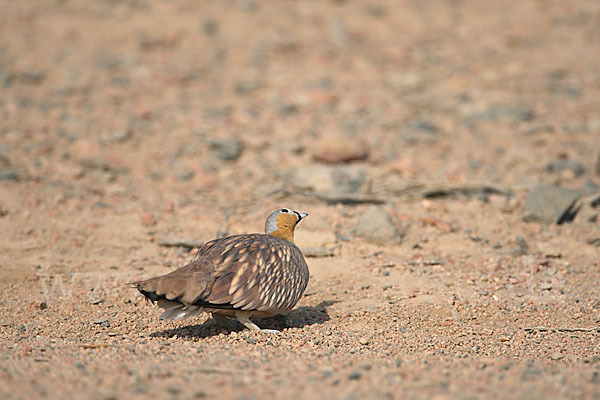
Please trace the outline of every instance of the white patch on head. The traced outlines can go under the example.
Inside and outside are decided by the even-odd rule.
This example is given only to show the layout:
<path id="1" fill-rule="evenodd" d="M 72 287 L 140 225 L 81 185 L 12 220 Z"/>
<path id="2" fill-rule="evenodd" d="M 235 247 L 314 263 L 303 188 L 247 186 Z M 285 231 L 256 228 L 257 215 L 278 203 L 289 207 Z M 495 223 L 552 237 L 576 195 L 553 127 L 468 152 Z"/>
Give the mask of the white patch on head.
<path id="1" fill-rule="evenodd" d="M 265 225 L 265 233 L 268 234 L 278 230 L 277 223 L 277 217 L 281 211 L 282 210 L 276 210 L 270 214 Z"/>

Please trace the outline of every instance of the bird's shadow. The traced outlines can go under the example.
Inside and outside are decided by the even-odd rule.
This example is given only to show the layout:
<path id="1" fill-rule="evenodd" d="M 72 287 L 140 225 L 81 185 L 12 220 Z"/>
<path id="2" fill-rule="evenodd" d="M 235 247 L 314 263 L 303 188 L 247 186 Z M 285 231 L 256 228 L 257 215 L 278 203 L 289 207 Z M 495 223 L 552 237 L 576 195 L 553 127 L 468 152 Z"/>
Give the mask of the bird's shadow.
<path id="1" fill-rule="evenodd" d="M 300 328 L 310 325 L 319 325 L 324 323 L 330 319 L 327 308 L 340 301 L 327 300 L 322 302 L 315 306 L 303 306 L 293 310 L 286 314 L 264 319 L 255 319 L 254 322 L 262 329 L 270 329 L 281 330 L 285 328 Z M 222 333 L 227 334 L 246 330 L 245 327 L 235 320 L 231 320 L 231 326 L 222 325 L 209 318 L 205 323 L 163 330 L 150 334 L 151 337 L 168 338 L 176 336 L 182 338 L 205 338 L 217 335 Z"/>

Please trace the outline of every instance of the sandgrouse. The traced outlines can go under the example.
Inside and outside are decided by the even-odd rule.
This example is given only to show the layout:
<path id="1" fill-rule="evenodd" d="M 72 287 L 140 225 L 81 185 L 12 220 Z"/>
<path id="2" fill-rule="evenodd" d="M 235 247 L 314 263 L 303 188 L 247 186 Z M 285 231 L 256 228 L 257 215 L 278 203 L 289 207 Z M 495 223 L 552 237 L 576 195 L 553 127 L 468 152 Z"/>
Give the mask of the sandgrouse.
<path id="1" fill-rule="evenodd" d="M 265 234 L 248 234 L 236 235 L 210 241 L 201 247 L 190 263 L 165 275 L 132 283 L 144 296 L 165 310 L 160 317 L 164 319 L 184 319 L 207 311 L 219 320 L 223 317 L 234 317 L 247 328 L 254 330 L 261 330 L 251 319 L 270 317 L 289 311 L 295 306 L 305 291 L 309 278 L 309 270 L 301 251 L 294 243 L 294 231 L 296 226 L 307 214 L 284 208 L 272 212 L 268 217 L 265 224 Z"/>

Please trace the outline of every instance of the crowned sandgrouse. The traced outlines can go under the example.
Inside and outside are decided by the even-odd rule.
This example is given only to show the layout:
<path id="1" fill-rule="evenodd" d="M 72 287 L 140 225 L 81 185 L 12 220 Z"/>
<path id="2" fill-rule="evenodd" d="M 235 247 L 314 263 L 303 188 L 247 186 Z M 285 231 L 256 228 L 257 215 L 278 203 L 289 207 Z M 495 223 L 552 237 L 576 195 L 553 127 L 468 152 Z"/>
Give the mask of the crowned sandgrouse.
<path id="1" fill-rule="evenodd" d="M 144 296 L 165 310 L 160 317 L 164 319 L 184 319 L 206 311 L 217 317 L 234 317 L 247 328 L 254 330 L 261 330 L 249 319 L 270 317 L 289 311 L 295 306 L 305 291 L 309 278 L 309 270 L 301 251 L 294 243 L 294 231 L 296 226 L 307 214 L 284 208 L 271 213 L 265 222 L 265 234 L 248 234 L 236 235 L 210 241 L 201 247 L 190 263 L 168 274 L 132 283 Z"/>

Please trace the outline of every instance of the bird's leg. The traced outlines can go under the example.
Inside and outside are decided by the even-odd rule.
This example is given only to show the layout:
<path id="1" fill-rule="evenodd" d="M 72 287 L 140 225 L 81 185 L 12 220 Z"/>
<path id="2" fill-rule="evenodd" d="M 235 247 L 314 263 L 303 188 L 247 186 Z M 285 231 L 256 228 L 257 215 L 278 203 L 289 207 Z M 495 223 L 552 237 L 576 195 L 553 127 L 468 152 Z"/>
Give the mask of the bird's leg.
<path id="1" fill-rule="evenodd" d="M 280 332 L 276 330 L 266 329 L 262 329 L 260 328 L 255 324 L 251 321 L 246 313 L 238 312 L 237 311 L 235 315 L 237 319 L 237 320 L 247 328 L 251 330 L 256 330 L 260 331 L 264 333 L 274 333 L 279 334 Z"/>
<path id="2" fill-rule="evenodd" d="M 238 321 L 242 324 L 247 328 L 251 330 L 261 330 L 259 327 L 250 320 L 246 313 L 236 312 L 235 315 Z"/>

